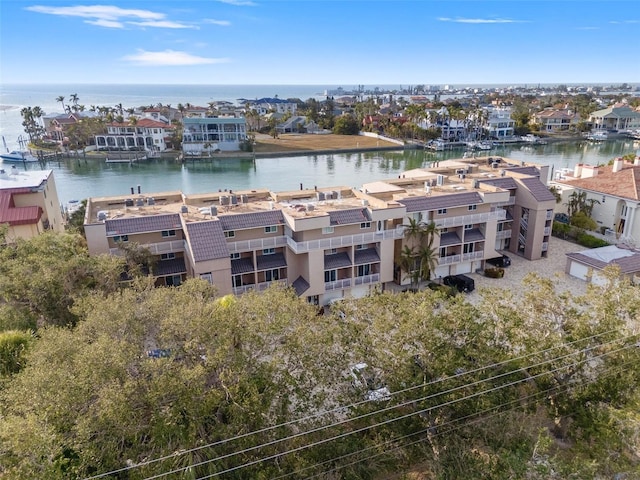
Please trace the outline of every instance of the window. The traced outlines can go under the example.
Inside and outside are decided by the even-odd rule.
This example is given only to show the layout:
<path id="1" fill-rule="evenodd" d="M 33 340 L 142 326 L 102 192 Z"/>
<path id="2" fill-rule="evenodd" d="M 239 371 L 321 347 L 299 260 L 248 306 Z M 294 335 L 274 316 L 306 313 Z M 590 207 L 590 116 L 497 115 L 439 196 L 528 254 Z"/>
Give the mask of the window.
<path id="1" fill-rule="evenodd" d="M 362 265 L 358 265 L 357 270 L 357 276 L 360 277 L 368 275 L 372 274 L 371 273 L 371 265 L 369 264 L 366 264 Z"/>
<path id="2" fill-rule="evenodd" d="M 356 245 L 356 250 L 363 250 L 367 249 L 367 245 L 363 244 Z"/>
<path id="3" fill-rule="evenodd" d="M 200 274 L 200 279 L 202 279 L 209 282 L 211 284 L 213 284 L 212 273 L 210 272 L 206 273 L 204 273 Z"/>
<path id="4" fill-rule="evenodd" d="M 360 228 L 363 229 L 367 229 L 371 228 L 371 222 L 364 222 L 360 224 Z"/>
<path id="5" fill-rule="evenodd" d="M 233 287 L 241 287 L 243 284 L 241 275 L 235 275 L 232 277 L 232 281 Z"/>
<path id="6" fill-rule="evenodd" d="M 474 245 L 473 243 L 463 244 L 463 253 L 470 253 L 474 252 Z"/>
<path id="7" fill-rule="evenodd" d="M 175 275 L 171 276 L 165 277 L 165 282 L 167 286 L 177 286 L 181 285 L 181 276 L 179 275 Z"/>
<path id="8" fill-rule="evenodd" d="M 128 235 L 117 235 L 119 236 L 114 236 L 113 239 L 114 242 L 128 242 Z"/>
<path id="9" fill-rule="evenodd" d="M 275 248 L 267 248 L 262 250 L 263 255 L 268 255 L 275 254 Z"/>
<path id="10" fill-rule="evenodd" d="M 323 227 L 322 232 L 322 234 L 330 234 L 334 233 L 334 227 Z"/>
<path id="11" fill-rule="evenodd" d="M 446 255 L 446 247 L 442 247 L 441 249 L 440 247 L 440 252 L 439 256 L 441 257 L 445 257 Z"/>
<path id="12" fill-rule="evenodd" d="M 473 224 L 465 224 L 464 226 L 464 230 L 471 230 L 473 228 Z"/>
<path id="13" fill-rule="evenodd" d="M 337 280 L 337 270 L 328 270 L 324 272 L 325 276 L 325 282 L 332 282 Z"/>
<path id="14" fill-rule="evenodd" d="M 438 209 L 437 212 L 438 215 L 445 215 L 447 213 L 447 209 L 445 208 L 441 208 L 443 209 Z"/>
<path id="15" fill-rule="evenodd" d="M 278 229 L 278 227 L 276 226 L 268 226 L 264 228 L 264 232 L 267 233 L 276 233 Z"/>
<path id="16" fill-rule="evenodd" d="M 234 238 L 235 236 L 235 231 L 225 231 L 224 234 L 226 238 Z"/>
<path id="17" fill-rule="evenodd" d="M 161 254 L 161 260 L 166 260 L 175 259 L 175 253 L 163 253 L 165 254 Z"/>
<path id="18" fill-rule="evenodd" d="M 176 231 L 174 230 L 165 230 L 163 231 L 162 232 L 162 237 L 175 237 L 176 235 Z"/>
<path id="19" fill-rule="evenodd" d="M 422 221 L 423 217 L 422 212 L 417 212 L 413 214 L 413 219 L 417 222 L 418 222 Z"/>
<path id="20" fill-rule="evenodd" d="M 469 205 L 468 208 L 469 211 L 475 211 L 477 209 L 477 205 L 473 204 L 475 205 Z"/>
<path id="21" fill-rule="evenodd" d="M 338 253 L 336 248 L 332 248 L 330 249 L 325 250 L 325 255 L 330 255 Z"/>
<path id="22" fill-rule="evenodd" d="M 272 269 L 274 270 L 269 270 L 265 271 L 265 278 L 267 282 L 275 281 L 279 279 L 279 269 Z"/>
<path id="23" fill-rule="evenodd" d="M 445 233 L 449 232 L 448 231 L 448 228 L 447 227 L 444 227 L 440 228 L 440 234 Z"/>
<path id="24" fill-rule="evenodd" d="M 232 259 L 232 260 L 241 258 L 239 252 L 235 252 L 230 254 L 230 259 Z"/>

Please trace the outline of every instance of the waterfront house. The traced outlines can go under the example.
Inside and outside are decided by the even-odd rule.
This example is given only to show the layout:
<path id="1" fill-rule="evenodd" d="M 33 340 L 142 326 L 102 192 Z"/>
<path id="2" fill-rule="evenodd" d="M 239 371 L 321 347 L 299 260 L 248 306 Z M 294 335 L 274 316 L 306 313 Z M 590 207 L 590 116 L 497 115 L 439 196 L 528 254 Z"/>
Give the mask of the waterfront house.
<path id="1" fill-rule="evenodd" d="M 561 110 L 550 108 L 533 114 L 531 123 L 536 126 L 539 131 L 543 131 L 551 133 L 555 132 L 566 131 L 575 126 L 580 120 L 579 115 L 569 110 Z"/>
<path id="2" fill-rule="evenodd" d="M 589 119 L 594 130 L 631 130 L 640 128 L 640 112 L 634 110 L 626 104 L 617 103 L 609 107 L 592 113 Z"/>
<path id="3" fill-rule="evenodd" d="M 276 98 L 262 98 L 254 100 L 243 99 L 239 99 L 239 102 L 250 110 L 255 110 L 260 115 L 264 115 L 271 112 L 275 112 L 283 114 L 290 113 L 291 115 L 295 115 L 297 110 L 297 103 L 282 99 Z"/>
<path id="4" fill-rule="evenodd" d="M 291 286 L 297 294 L 312 303 L 325 305 L 334 299 L 363 296 L 393 283 L 400 285 L 409 282 L 397 263 L 399 253 L 406 243 L 405 228 L 410 218 L 427 222 L 434 221 L 440 230 L 434 244 L 438 264 L 432 278 L 458 273 L 471 272 L 483 267 L 485 259 L 497 256 L 496 250 L 510 251 L 532 260 L 546 256 L 555 200 L 540 178 L 546 178 L 547 170 L 495 157 L 442 162 L 432 168 L 406 172 L 401 178 L 375 182 L 356 189 L 342 186 L 309 188 L 286 192 L 264 190 L 228 191 L 191 195 L 175 192 L 124 195 L 89 199 L 84 223 L 90 254 L 121 254 L 119 242 L 135 242 L 148 248 L 158 259 L 152 271 L 158 285 L 176 285 L 191 277 L 202 278 L 216 285 L 220 294 L 261 291 L 275 282 Z"/>
<path id="5" fill-rule="evenodd" d="M 245 118 L 241 117 L 185 117 L 183 120 L 183 139 L 182 148 L 184 153 L 188 155 L 201 155 L 205 152 L 226 151 L 239 151 L 241 145 L 247 140 L 246 133 L 246 125 Z"/>
<path id="6" fill-rule="evenodd" d="M 490 138 L 495 138 L 500 140 L 514 137 L 515 121 L 511 117 L 511 108 L 490 108 L 487 112 L 486 120 L 484 124 L 484 128 Z"/>
<path id="7" fill-rule="evenodd" d="M 18 238 L 29 239 L 47 230 L 62 232 L 64 228 L 61 210 L 52 170 L 38 171 L 20 171 L 14 166 L 10 169 L 4 164 L 0 170 L 0 225 L 4 224 L 8 225 L 6 241 L 10 243 Z"/>
<path id="8" fill-rule="evenodd" d="M 583 164 L 576 165 L 573 172 L 558 172 L 552 182 L 558 189 L 562 196 L 561 204 L 565 212 L 572 195 L 583 194 L 585 204 L 592 204 L 592 212 L 591 216 L 612 244 L 620 241 L 635 245 L 640 245 L 640 185 L 637 181 L 640 177 L 640 157 L 636 157 L 635 161 L 627 162 L 620 158 L 615 159 L 611 165 L 594 166 Z"/>
<path id="9" fill-rule="evenodd" d="M 169 137 L 174 130 L 174 126 L 161 121 L 153 120 L 149 118 L 141 118 L 131 122 L 113 122 L 106 124 L 107 133 L 95 136 L 97 150 L 112 151 L 110 150 L 127 151 L 163 152 L 167 150 L 167 145 L 170 141 Z"/>

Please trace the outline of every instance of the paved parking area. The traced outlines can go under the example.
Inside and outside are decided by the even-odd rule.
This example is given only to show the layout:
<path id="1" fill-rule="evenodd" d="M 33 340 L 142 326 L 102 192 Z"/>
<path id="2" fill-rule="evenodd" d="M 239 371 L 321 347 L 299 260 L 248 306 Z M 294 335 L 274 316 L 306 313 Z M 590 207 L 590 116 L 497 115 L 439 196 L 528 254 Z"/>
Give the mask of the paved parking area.
<path id="1" fill-rule="evenodd" d="M 467 274 L 475 280 L 476 290 L 467 295 L 471 303 L 481 300 L 477 289 L 485 287 L 493 287 L 501 289 L 508 289 L 515 293 L 526 291 L 526 285 L 523 278 L 532 271 L 543 277 L 553 279 L 558 292 L 567 291 L 575 295 L 580 295 L 586 293 L 587 283 L 571 276 L 564 272 L 566 264 L 566 253 L 582 251 L 585 247 L 554 237 L 550 237 L 548 256 L 538 260 L 530 261 L 510 252 L 506 252 L 510 257 L 512 262 L 511 266 L 505 268 L 505 276 L 501 279 L 489 278 L 477 273 Z"/>

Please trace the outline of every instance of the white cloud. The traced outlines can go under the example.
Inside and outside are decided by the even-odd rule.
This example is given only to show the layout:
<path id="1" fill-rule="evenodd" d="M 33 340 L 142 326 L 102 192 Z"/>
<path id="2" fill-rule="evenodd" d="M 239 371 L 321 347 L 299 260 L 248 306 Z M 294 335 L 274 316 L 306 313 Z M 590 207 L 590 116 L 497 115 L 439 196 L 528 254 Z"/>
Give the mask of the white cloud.
<path id="1" fill-rule="evenodd" d="M 134 25 L 142 27 L 169 28 L 197 28 L 188 24 L 167 20 L 165 14 L 148 10 L 134 9 L 126 9 L 110 5 L 82 5 L 62 7 L 55 7 L 37 5 L 26 7 L 26 10 L 34 12 L 52 15 L 84 18 L 86 23 L 107 28 L 124 28 L 125 24 Z"/>
<path id="2" fill-rule="evenodd" d="M 640 20 L 624 20 L 622 21 L 611 21 L 608 23 L 613 24 L 635 24 L 640 23 Z"/>
<path id="3" fill-rule="evenodd" d="M 438 20 L 444 22 L 449 22 L 471 24 L 499 24 L 522 23 L 526 23 L 523 21 L 510 19 L 500 18 L 489 19 L 477 18 L 465 18 L 459 17 L 453 18 L 443 17 L 439 17 Z"/>
<path id="4" fill-rule="evenodd" d="M 250 0 L 216 0 L 222 3 L 238 6 L 257 6 L 257 3 L 254 2 Z"/>
<path id="5" fill-rule="evenodd" d="M 601 28 L 599 27 L 588 26 L 584 27 L 576 27 L 576 30 L 591 31 L 595 30 L 599 30 Z"/>
<path id="6" fill-rule="evenodd" d="M 230 60 L 226 58 L 210 58 L 197 56 L 184 52 L 169 50 L 154 52 L 139 50 L 136 54 L 128 55 L 122 59 L 138 66 L 185 66 L 211 64 L 226 63 Z"/>
<path id="7" fill-rule="evenodd" d="M 204 18 L 203 23 L 216 25 L 221 26 L 230 26 L 232 22 L 224 20 L 209 19 L 205 19 Z"/>

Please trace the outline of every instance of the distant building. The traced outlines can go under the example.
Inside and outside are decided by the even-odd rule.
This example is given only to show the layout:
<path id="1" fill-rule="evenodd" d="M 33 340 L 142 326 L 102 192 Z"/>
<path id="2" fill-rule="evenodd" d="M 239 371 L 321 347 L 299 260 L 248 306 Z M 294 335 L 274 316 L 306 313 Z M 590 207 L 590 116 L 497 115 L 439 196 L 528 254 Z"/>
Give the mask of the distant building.
<path id="1" fill-rule="evenodd" d="M 289 113 L 295 116 L 297 109 L 297 103 L 288 101 L 283 99 L 273 98 L 263 98 L 254 100 L 240 99 L 239 102 L 247 107 L 251 110 L 256 110 L 260 115 L 264 115 L 270 112 L 275 112 L 284 114 Z"/>
<path id="2" fill-rule="evenodd" d="M 512 137 L 514 135 L 515 121 L 511 117 L 511 109 L 507 108 L 496 108 L 488 110 L 488 115 L 484 127 L 490 137 L 500 139 Z"/>
<path id="3" fill-rule="evenodd" d="M 532 115 L 532 123 L 538 126 L 539 131 L 553 132 L 566 131 L 577 124 L 580 120 L 580 116 L 569 110 L 547 109 Z"/>
<path id="4" fill-rule="evenodd" d="M 47 230 L 62 232 L 64 228 L 61 210 L 52 170 L 38 171 L 19 171 L 14 167 L 10 169 L 0 167 L 0 225 L 4 224 L 8 225 L 7 242 L 11 242 L 18 238 L 29 239 Z"/>
<path id="5" fill-rule="evenodd" d="M 640 112 L 634 110 L 627 105 L 618 103 L 607 108 L 593 112 L 590 116 L 589 120 L 595 130 L 623 130 L 636 129 L 640 128 Z"/>
<path id="6" fill-rule="evenodd" d="M 183 139 L 182 148 L 184 153 L 188 155 L 200 155 L 206 151 L 239 151 L 242 143 L 246 141 L 246 122 L 244 117 L 206 117 L 202 118 L 192 117 L 194 118 L 187 117 L 183 119 Z"/>
<path id="7" fill-rule="evenodd" d="M 173 126 L 164 122 L 150 119 L 151 118 L 142 118 L 132 122 L 122 122 L 124 123 L 113 122 L 106 125 L 107 133 L 95 136 L 97 150 L 139 151 L 156 152 L 162 152 L 167 150 L 167 143 L 169 143 L 169 137 L 174 130 Z"/>

